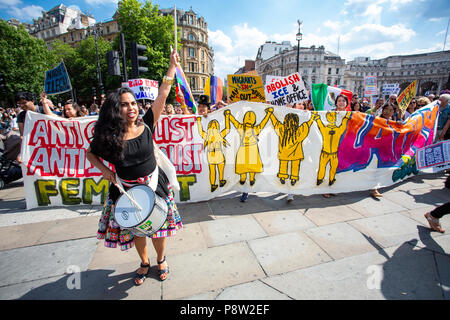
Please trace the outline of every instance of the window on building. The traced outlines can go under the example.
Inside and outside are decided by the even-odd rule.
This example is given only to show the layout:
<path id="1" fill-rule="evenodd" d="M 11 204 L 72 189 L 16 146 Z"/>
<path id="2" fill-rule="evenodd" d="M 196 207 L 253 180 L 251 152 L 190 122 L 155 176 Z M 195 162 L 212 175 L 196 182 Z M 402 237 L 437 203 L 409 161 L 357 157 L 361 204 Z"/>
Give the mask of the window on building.
<path id="1" fill-rule="evenodd" d="M 191 14 L 189 17 L 189 24 L 193 25 L 193 17 Z"/>
<path id="2" fill-rule="evenodd" d="M 328 78 L 327 81 L 327 85 L 330 86 L 331 84 L 331 78 Z"/>
<path id="3" fill-rule="evenodd" d="M 336 75 L 338 75 L 340 70 L 338 69 L 340 68 L 336 68 Z"/>
<path id="4" fill-rule="evenodd" d="M 191 57 L 195 57 L 195 49 L 193 48 L 189 48 L 189 56 Z"/>
<path id="5" fill-rule="evenodd" d="M 202 63 L 202 73 L 205 73 L 205 65 L 206 64 Z"/>
<path id="6" fill-rule="evenodd" d="M 106 28 L 106 33 L 109 34 L 110 32 L 110 28 L 108 25 Z"/>
<path id="7" fill-rule="evenodd" d="M 191 33 L 189 35 L 189 39 L 190 41 L 194 41 L 195 39 L 194 35 Z"/>
<path id="8" fill-rule="evenodd" d="M 316 73 L 316 68 L 314 67 L 313 66 L 312 71 L 313 74 Z"/>
<path id="9" fill-rule="evenodd" d="M 328 74 L 331 75 L 332 69 L 330 68 L 328 68 Z"/>

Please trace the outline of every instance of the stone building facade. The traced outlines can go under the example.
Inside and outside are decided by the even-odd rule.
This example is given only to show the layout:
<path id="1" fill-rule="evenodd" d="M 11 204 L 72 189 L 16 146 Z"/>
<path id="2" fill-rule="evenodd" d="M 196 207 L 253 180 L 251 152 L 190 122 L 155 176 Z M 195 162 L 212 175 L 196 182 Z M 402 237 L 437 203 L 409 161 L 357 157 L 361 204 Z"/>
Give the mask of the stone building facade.
<path id="1" fill-rule="evenodd" d="M 428 92 L 438 94 L 441 90 L 445 89 L 450 78 L 450 50 L 444 51 L 410 55 L 392 56 L 377 60 L 372 60 L 367 57 L 359 57 L 352 61 L 348 62 L 345 74 L 345 79 L 344 86 L 353 92 L 357 93 L 361 96 L 364 92 L 364 76 L 377 76 L 377 86 L 380 96 L 383 84 L 392 84 L 397 83 L 402 90 L 415 80 L 418 80 L 418 86 L 417 95 L 424 95 Z"/>
<path id="2" fill-rule="evenodd" d="M 280 76 L 286 76 L 298 71 L 301 75 L 307 87 L 314 83 L 326 83 L 330 85 L 344 86 L 345 60 L 335 54 L 325 50 L 324 46 L 317 47 L 313 46 L 309 47 L 300 47 L 299 62 L 299 70 L 297 70 L 297 46 L 292 47 L 286 46 L 285 48 L 272 45 L 273 49 L 273 55 L 267 55 L 266 49 L 266 57 L 269 56 L 267 59 L 263 59 L 265 49 L 261 46 L 256 58 L 255 64 L 257 72 L 261 76 L 264 84 L 267 75 Z M 281 45 L 286 43 L 284 41 Z"/>
<path id="3" fill-rule="evenodd" d="M 192 92 L 195 98 L 197 98 L 204 93 L 203 89 L 208 78 L 214 74 L 214 52 L 208 43 L 208 36 L 207 23 L 203 17 L 200 17 L 191 9 L 187 11 L 177 9 L 177 24 L 179 33 L 181 37 L 182 48 L 180 54 L 181 65 L 188 81 Z M 174 9 L 160 9 L 161 14 L 174 16 Z"/>

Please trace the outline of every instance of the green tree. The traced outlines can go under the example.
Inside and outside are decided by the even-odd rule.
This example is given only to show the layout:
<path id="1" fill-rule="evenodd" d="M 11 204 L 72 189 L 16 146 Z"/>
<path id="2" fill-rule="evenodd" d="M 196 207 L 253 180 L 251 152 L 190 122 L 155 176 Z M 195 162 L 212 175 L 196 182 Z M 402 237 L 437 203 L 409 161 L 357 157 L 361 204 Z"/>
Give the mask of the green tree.
<path id="1" fill-rule="evenodd" d="M 35 93 L 39 98 L 39 93 L 44 89 L 45 71 L 55 66 L 58 62 L 54 54 L 49 51 L 43 40 L 31 37 L 22 25 L 17 29 L 12 26 L 8 25 L 6 21 L 0 19 L 0 72 L 5 75 L 7 91 L 0 94 L 0 98 L 12 104 L 14 95 L 17 91 L 29 91 Z"/>
<path id="2" fill-rule="evenodd" d="M 76 91 L 78 100 L 84 100 L 89 101 L 92 97 L 92 88 L 96 87 L 99 96 L 99 82 L 97 68 L 97 56 L 94 37 L 90 36 L 79 43 L 75 48 L 71 48 L 68 44 L 65 44 L 58 40 L 52 43 L 53 52 L 57 56 L 59 60 L 63 60 L 67 69 L 71 82 L 72 86 Z M 107 68 L 106 53 L 112 49 L 111 44 L 99 36 L 97 42 L 99 59 L 102 78 L 102 82 L 106 91 L 120 87 L 121 83 L 120 77 L 116 77 L 110 76 L 107 72 Z"/>
<path id="3" fill-rule="evenodd" d="M 174 19 L 171 15 L 165 16 L 159 14 L 159 9 L 158 5 L 153 5 L 151 1 L 146 0 L 142 3 L 137 0 L 121 0 L 118 5 L 117 18 L 119 24 L 124 35 L 128 52 L 130 52 L 131 42 L 135 42 L 148 46 L 144 54 L 148 58 L 147 63 L 148 71 L 139 77 L 160 81 L 165 76 L 170 63 L 170 46 L 174 47 Z M 130 76 L 131 72 L 131 63 L 129 59 L 127 63 L 129 71 L 127 71 Z M 173 100 L 175 96 L 173 89 L 168 100 Z M 115 48 L 119 48 L 119 39 L 117 38 L 114 45 Z M 178 48 L 181 48 L 180 36 L 178 34 Z"/>

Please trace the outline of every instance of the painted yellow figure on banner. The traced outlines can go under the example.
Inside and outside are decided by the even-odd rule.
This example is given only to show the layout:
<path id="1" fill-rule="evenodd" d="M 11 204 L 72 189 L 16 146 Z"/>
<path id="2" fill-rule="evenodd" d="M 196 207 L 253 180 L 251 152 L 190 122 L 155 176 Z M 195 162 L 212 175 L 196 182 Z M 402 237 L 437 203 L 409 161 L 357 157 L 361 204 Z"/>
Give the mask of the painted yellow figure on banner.
<path id="1" fill-rule="evenodd" d="M 202 127 L 201 121 L 202 117 L 197 117 L 198 131 L 200 135 L 205 142 L 204 147 L 207 151 L 207 160 L 209 167 L 209 175 L 211 188 L 211 192 L 213 192 L 219 187 L 216 183 L 216 167 L 219 174 L 219 184 L 221 188 L 227 183 L 224 179 L 225 157 L 222 149 L 230 144 L 224 139 L 230 130 L 229 121 L 225 121 L 226 127 L 224 130 L 220 131 L 219 127 L 219 123 L 217 120 L 213 120 L 208 123 L 207 131 L 205 132 Z"/>
<path id="2" fill-rule="evenodd" d="M 278 120 L 273 113 L 273 108 L 267 108 L 266 112 L 270 113 L 270 119 L 279 138 L 279 151 L 278 155 L 279 161 L 279 171 L 277 176 L 282 184 L 285 184 L 285 180 L 290 177 L 291 185 L 294 186 L 299 179 L 300 164 L 304 157 L 302 143 L 308 135 L 312 124 L 315 119 L 311 116 L 309 121 L 303 122 L 300 126 L 299 121 L 299 116 L 294 113 L 288 113 L 285 117 L 283 123 Z M 291 169 L 291 175 L 288 174 L 288 167 L 290 163 Z"/>
<path id="3" fill-rule="evenodd" d="M 255 184 L 255 174 L 263 172 L 263 164 L 261 160 L 258 145 L 258 136 L 269 120 L 271 112 L 267 113 L 266 115 L 259 125 L 255 125 L 256 121 L 256 114 L 252 111 L 246 112 L 242 123 L 238 122 L 231 113 L 230 110 L 225 110 L 224 114 L 226 118 L 226 126 L 229 127 L 229 121 L 234 125 L 238 132 L 240 137 L 240 142 L 238 151 L 236 156 L 235 169 L 236 174 L 240 175 L 240 183 L 242 186 L 245 182 L 249 173 L 250 183 L 251 186 Z"/>
<path id="4" fill-rule="evenodd" d="M 317 185 L 320 185 L 323 181 L 328 163 L 330 163 L 329 185 L 332 185 L 336 182 L 335 177 L 338 166 L 338 149 L 341 138 L 346 130 L 348 122 L 351 116 L 351 112 L 347 112 L 340 126 L 337 126 L 336 121 L 337 112 L 326 112 L 327 125 L 324 124 L 317 112 L 313 112 L 313 118 L 317 123 L 323 139 L 323 145 L 320 157 L 318 177 L 317 178 Z"/>

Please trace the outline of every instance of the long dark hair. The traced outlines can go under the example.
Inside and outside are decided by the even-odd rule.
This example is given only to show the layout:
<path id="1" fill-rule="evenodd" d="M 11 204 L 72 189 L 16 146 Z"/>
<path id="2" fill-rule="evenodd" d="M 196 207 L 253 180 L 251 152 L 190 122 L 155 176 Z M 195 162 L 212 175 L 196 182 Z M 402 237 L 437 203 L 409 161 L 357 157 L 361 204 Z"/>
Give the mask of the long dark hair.
<path id="1" fill-rule="evenodd" d="M 285 116 L 284 123 L 284 134 L 282 138 L 282 146 L 284 147 L 290 142 L 295 143 L 297 139 L 296 136 L 297 132 L 299 128 L 299 119 L 298 115 L 293 113 L 290 113 Z"/>
<path id="2" fill-rule="evenodd" d="M 120 88 L 108 94 L 105 101 L 100 109 L 99 116 L 94 129 L 94 139 L 95 139 L 100 152 L 108 161 L 113 162 L 123 160 L 124 156 L 123 154 L 124 148 L 124 136 L 126 132 L 126 122 L 121 113 L 121 98 L 122 94 L 127 93 L 134 95 L 132 91 L 128 88 Z"/>
<path id="3" fill-rule="evenodd" d="M 63 111 L 62 113 L 64 118 L 67 118 L 65 107 L 67 105 L 72 105 L 72 107 L 76 112 L 76 117 L 83 117 L 84 115 L 84 114 L 81 109 L 81 108 L 77 103 L 73 103 L 73 101 L 71 100 L 67 100 L 69 101 L 66 101 L 63 107 Z"/>

